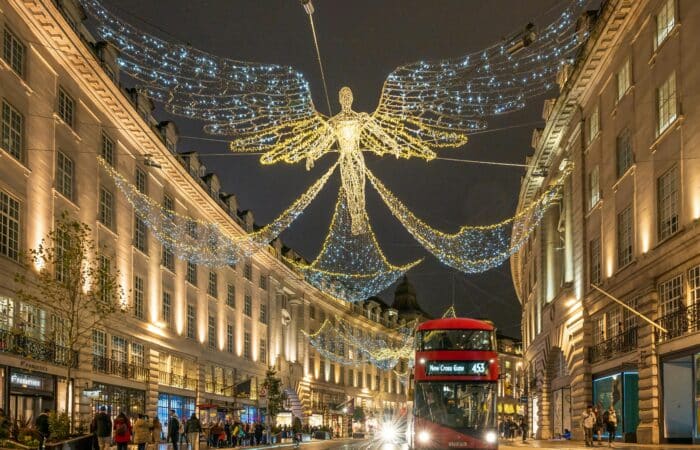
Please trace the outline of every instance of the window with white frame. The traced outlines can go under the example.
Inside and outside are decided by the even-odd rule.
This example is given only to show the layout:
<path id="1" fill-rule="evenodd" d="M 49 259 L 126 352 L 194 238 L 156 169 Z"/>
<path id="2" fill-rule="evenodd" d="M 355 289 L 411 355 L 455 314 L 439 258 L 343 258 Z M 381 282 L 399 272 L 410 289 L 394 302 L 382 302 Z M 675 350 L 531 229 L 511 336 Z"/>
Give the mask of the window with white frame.
<path id="1" fill-rule="evenodd" d="M 601 280 L 601 257 L 600 238 L 593 238 L 589 243 L 589 278 L 590 284 L 596 285 L 600 284 Z"/>
<path id="2" fill-rule="evenodd" d="M 107 301 L 110 293 L 106 288 L 106 282 L 111 273 L 112 263 L 111 259 L 105 255 L 99 255 L 98 259 L 100 271 L 98 275 L 98 279 L 97 282 L 100 289 L 100 293 L 102 301 Z"/>
<path id="3" fill-rule="evenodd" d="M 0 255 L 4 256 L 13 260 L 19 260 L 20 242 L 20 203 L 15 199 L 4 192 L 0 190 Z"/>
<path id="4" fill-rule="evenodd" d="M 74 127 L 75 107 L 75 101 L 64 89 L 59 87 L 58 94 L 58 110 L 57 112 L 62 121 L 66 123 L 69 127 Z"/>
<path id="5" fill-rule="evenodd" d="M 683 278 L 682 274 L 680 274 L 668 280 L 663 282 L 658 285 L 659 305 L 660 314 L 662 317 L 677 312 L 684 306 L 683 297 Z"/>
<path id="6" fill-rule="evenodd" d="M 196 263 L 191 262 L 187 260 L 186 275 L 186 281 L 193 285 L 193 286 L 197 286 L 197 267 Z"/>
<path id="7" fill-rule="evenodd" d="M 252 315 L 252 296 L 248 293 L 247 292 L 244 298 L 244 308 L 243 312 L 245 316 L 251 317 Z"/>
<path id="8" fill-rule="evenodd" d="M 593 208 L 597 205 L 601 198 L 600 194 L 599 175 L 599 166 L 595 165 L 591 170 L 588 176 L 589 200 L 589 210 Z"/>
<path id="9" fill-rule="evenodd" d="M 635 328 L 637 325 L 637 315 L 633 312 L 626 308 L 622 308 L 622 317 L 623 327 L 625 331 Z M 630 307 L 636 311 L 639 306 L 639 298 L 635 296 L 624 301 Z"/>
<path id="10" fill-rule="evenodd" d="M 626 93 L 630 87 L 631 83 L 631 65 L 630 60 L 631 59 L 627 58 L 622 65 L 619 71 L 616 76 L 617 86 L 617 100 L 619 101 Z"/>
<path id="11" fill-rule="evenodd" d="M 54 274 L 57 281 L 62 282 L 66 282 L 67 280 L 69 267 L 66 266 L 64 255 L 70 244 L 67 232 L 57 229 L 55 241 L 55 250 L 56 254 L 54 270 Z"/>
<path id="12" fill-rule="evenodd" d="M 608 339 L 609 339 L 620 334 L 621 330 L 622 322 L 620 307 L 616 305 L 607 312 L 606 323 L 607 328 L 606 335 Z"/>
<path id="13" fill-rule="evenodd" d="M 145 171 L 138 167 L 136 167 L 135 174 L 135 185 L 137 189 L 140 193 L 147 194 L 147 175 Z"/>
<path id="14" fill-rule="evenodd" d="M 2 105 L 2 148 L 4 149 L 17 160 L 21 161 L 23 156 L 23 147 L 24 127 L 23 116 L 11 105 L 7 101 L 3 100 Z"/>
<path id="15" fill-rule="evenodd" d="M 188 303 L 187 308 L 186 331 L 187 338 L 191 339 L 195 339 L 196 323 L 196 310 L 194 306 Z"/>
<path id="16" fill-rule="evenodd" d="M 145 294 L 144 279 L 139 276 L 134 276 L 134 297 L 133 295 L 134 302 L 134 316 L 138 319 L 144 319 L 145 315 Z"/>
<path id="17" fill-rule="evenodd" d="M 161 320 L 169 327 L 171 326 L 172 318 L 172 297 L 170 292 L 164 290 L 162 294 Z"/>
<path id="18" fill-rule="evenodd" d="M 670 34 L 674 27 L 676 22 L 675 5 L 675 0 L 664 0 L 663 4 L 656 17 L 656 31 L 654 41 L 654 49 L 658 48 L 666 39 Z"/>
<path id="19" fill-rule="evenodd" d="M 210 314 L 208 317 L 208 347 L 212 350 L 216 348 L 216 318 Z"/>
<path id="20" fill-rule="evenodd" d="M 143 252 L 147 252 L 147 237 L 148 235 L 147 226 L 145 222 L 140 215 L 136 212 L 134 212 L 134 246 L 139 250 Z"/>
<path id="21" fill-rule="evenodd" d="M 211 271 L 209 272 L 208 283 L 208 287 L 207 291 L 209 295 L 216 298 L 218 295 L 218 277 L 216 272 L 215 271 Z"/>
<path id="22" fill-rule="evenodd" d="M 674 71 L 659 87 L 656 92 L 657 118 L 657 136 L 662 134 L 676 119 L 678 110 L 677 106 L 676 83 L 676 75 Z"/>
<path id="23" fill-rule="evenodd" d="M 227 288 L 226 305 L 232 308 L 235 308 L 235 286 L 231 283 L 227 284 Z"/>
<path id="24" fill-rule="evenodd" d="M 624 129 L 616 138 L 616 159 L 617 179 L 621 178 L 632 166 L 634 162 L 634 159 L 632 145 L 632 137 L 630 132 L 628 129 Z"/>
<path id="25" fill-rule="evenodd" d="M 111 360 L 121 363 L 126 363 L 128 360 L 127 345 L 127 341 L 123 337 L 117 336 L 112 336 L 111 349 Z"/>
<path id="26" fill-rule="evenodd" d="M 132 342 L 131 344 L 130 359 L 130 363 L 136 366 L 141 367 L 145 367 L 145 351 L 143 343 Z"/>
<path id="27" fill-rule="evenodd" d="M 109 165 L 114 166 L 115 159 L 114 158 L 114 141 L 108 136 L 103 132 L 101 136 L 101 144 L 100 155 Z"/>
<path id="28" fill-rule="evenodd" d="M 606 340 L 605 333 L 605 317 L 602 313 L 593 319 L 593 343 L 598 344 Z"/>
<path id="29" fill-rule="evenodd" d="M 688 277 L 689 299 L 691 305 L 696 305 L 700 303 L 700 265 L 691 268 L 688 272 Z"/>
<path id="30" fill-rule="evenodd" d="M 19 316 L 20 323 L 23 325 L 25 334 L 36 339 L 40 339 L 44 337 L 45 321 L 45 313 L 42 309 L 30 304 L 20 301 Z"/>
<path id="31" fill-rule="evenodd" d="M 93 330 L 92 335 L 92 339 L 93 355 L 101 357 L 107 357 L 107 346 L 106 333 L 101 330 Z"/>
<path id="32" fill-rule="evenodd" d="M 599 106 L 598 108 L 597 104 L 588 118 L 587 123 L 587 141 L 589 144 L 595 139 L 599 132 L 600 128 Z"/>
<path id="33" fill-rule="evenodd" d="M 70 200 L 73 200 L 74 194 L 74 165 L 72 159 L 60 151 L 57 151 L 56 156 L 56 160 L 55 179 L 56 189 L 61 195 Z"/>
<path id="34" fill-rule="evenodd" d="M 228 353 L 234 353 L 234 330 L 233 325 L 229 324 L 227 324 L 227 343 L 226 348 Z"/>
<path id="35" fill-rule="evenodd" d="M 247 331 L 245 333 L 244 331 L 244 336 L 243 357 L 246 359 L 250 360 L 252 356 L 251 341 L 251 333 Z"/>
<path id="36" fill-rule="evenodd" d="M 633 217 L 632 206 L 630 205 L 617 214 L 617 244 L 618 268 L 623 267 L 632 262 L 633 256 Z"/>
<path id="37" fill-rule="evenodd" d="M 113 228 L 114 224 L 114 197 L 112 193 L 104 187 L 100 187 L 98 219 L 102 224 L 111 229 Z"/>
<path id="38" fill-rule="evenodd" d="M 7 331 L 12 330 L 14 323 L 14 300 L 11 298 L 3 296 L 0 296 L 0 329 Z"/>
<path id="39" fill-rule="evenodd" d="M 263 324 L 267 324 L 267 305 L 263 304 L 260 305 L 259 318 L 259 322 Z"/>
<path id="40" fill-rule="evenodd" d="M 16 74 L 23 78 L 25 74 L 25 63 L 26 47 L 18 37 L 12 32 L 5 27 L 4 31 L 3 54 L 3 58 Z"/>
<path id="41" fill-rule="evenodd" d="M 679 228 L 679 181 L 678 166 L 675 165 L 659 177 L 657 183 L 657 197 L 658 237 L 659 241 L 663 240 L 677 232 Z"/>

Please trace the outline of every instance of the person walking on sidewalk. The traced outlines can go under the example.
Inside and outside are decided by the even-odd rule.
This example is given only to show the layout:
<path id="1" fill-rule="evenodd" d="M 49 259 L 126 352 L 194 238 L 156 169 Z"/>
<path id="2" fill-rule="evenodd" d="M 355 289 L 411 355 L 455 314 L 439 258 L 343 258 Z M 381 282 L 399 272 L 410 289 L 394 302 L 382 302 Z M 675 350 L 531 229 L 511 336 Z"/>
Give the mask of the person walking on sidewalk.
<path id="1" fill-rule="evenodd" d="M 161 441 L 162 437 L 162 425 L 158 417 L 155 415 L 150 425 L 151 435 L 152 435 L 151 442 L 155 444 L 155 449 L 158 450 L 158 445 Z"/>
<path id="2" fill-rule="evenodd" d="M 593 446 L 593 429 L 596 423 L 596 416 L 593 410 L 592 405 L 588 405 L 587 409 L 582 415 L 582 423 L 584 431 L 585 444 L 588 448 Z"/>
<path id="3" fill-rule="evenodd" d="M 126 415 L 121 411 L 114 422 L 114 441 L 117 445 L 117 450 L 128 450 L 128 446 L 131 441 L 132 435 L 132 426 L 129 420 Z"/>
<path id="4" fill-rule="evenodd" d="M 167 442 L 172 442 L 173 446 L 173 450 L 178 450 L 180 434 L 180 424 L 175 410 L 170 410 L 170 417 L 168 421 L 167 430 Z"/>
<path id="5" fill-rule="evenodd" d="M 188 440 L 191 446 L 191 450 L 199 450 L 199 436 L 202 431 L 201 423 L 197 416 L 193 413 L 186 423 L 185 427 L 185 431 L 187 435 Z"/>
<path id="6" fill-rule="evenodd" d="M 601 405 L 597 405 L 593 410 L 596 417 L 596 421 L 594 429 L 594 435 L 596 438 L 599 446 L 602 446 L 602 435 L 605 428 L 603 417 L 603 409 Z"/>
<path id="7" fill-rule="evenodd" d="M 139 414 L 133 425 L 134 437 L 134 443 L 137 444 L 137 450 L 146 450 L 146 446 L 151 440 L 151 433 L 150 426 L 147 420 L 145 415 Z"/>
<path id="8" fill-rule="evenodd" d="M 105 406 L 101 406 L 98 413 L 95 416 L 91 424 L 91 430 L 97 438 L 99 447 L 100 450 L 109 450 L 111 446 L 112 434 L 112 421 L 106 412 L 107 410 Z"/>
<path id="9" fill-rule="evenodd" d="M 36 419 L 35 424 L 37 430 L 39 434 L 39 450 L 44 450 L 44 444 L 46 440 L 50 434 L 49 415 L 50 409 L 46 408 Z"/>
<path id="10" fill-rule="evenodd" d="M 613 443 L 615 438 L 617 425 L 617 419 L 616 412 L 612 404 L 609 408 L 604 415 L 604 420 L 608 434 L 609 447 L 613 447 Z"/>
<path id="11" fill-rule="evenodd" d="M 527 422 L 524 416 L 522 416 L 520 422 L 519 427 L 522 434 L 522 442 L 525 442 L 527 438 L 527 434 L 528 430 Z"/>

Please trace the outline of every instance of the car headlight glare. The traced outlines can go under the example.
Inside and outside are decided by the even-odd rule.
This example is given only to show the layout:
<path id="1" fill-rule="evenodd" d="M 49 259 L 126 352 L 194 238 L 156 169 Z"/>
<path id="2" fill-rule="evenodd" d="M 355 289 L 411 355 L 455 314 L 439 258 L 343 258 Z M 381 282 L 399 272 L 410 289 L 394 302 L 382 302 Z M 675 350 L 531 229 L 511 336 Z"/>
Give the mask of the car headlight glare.
<path id="1" fill-rule="evenodd" d="M 385 424 L 382 428 L 380 432 L 381 439 L 386 442 L 391 442 L 395 441 L 398 435 L 395 427 L 391 424 Z"/>
<path id="2" fill-rule="evenodd" d="M 494 431 L 490 431 L 485 434 L 485 439 L 487 443 L 492 444 L 496 443 L 497 441 L 497 435 Z"/>
<path id="3" fill-rule="evenodd" d="M 430 433 L 424 430 L 422 431 L 420 431 L 417 436 L 420 443 L 427 443 L 429 442 L 431 438 Z"/>

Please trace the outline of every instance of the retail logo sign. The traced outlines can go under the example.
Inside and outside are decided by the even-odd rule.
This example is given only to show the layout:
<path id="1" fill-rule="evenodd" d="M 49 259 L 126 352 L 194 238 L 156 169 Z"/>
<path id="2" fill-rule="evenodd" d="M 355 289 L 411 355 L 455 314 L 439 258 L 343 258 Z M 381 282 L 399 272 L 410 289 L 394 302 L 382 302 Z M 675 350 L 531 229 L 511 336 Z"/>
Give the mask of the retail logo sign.
<path id="1" fill-rule="evenodd" d="M 10 379 L 11 384 L 25 388 L 40 389 L 43 387 L 43 378 L 31 376 L 32 375 L 17 373 L 12 373 Z"/>
<path id="2" fill-rule="evenodd" d="M 488 365 L 486 361 L 429 361 L 426 365 L 426 375 L 452 375 L 456 376 L 485 375 L 488 373 Z"/>

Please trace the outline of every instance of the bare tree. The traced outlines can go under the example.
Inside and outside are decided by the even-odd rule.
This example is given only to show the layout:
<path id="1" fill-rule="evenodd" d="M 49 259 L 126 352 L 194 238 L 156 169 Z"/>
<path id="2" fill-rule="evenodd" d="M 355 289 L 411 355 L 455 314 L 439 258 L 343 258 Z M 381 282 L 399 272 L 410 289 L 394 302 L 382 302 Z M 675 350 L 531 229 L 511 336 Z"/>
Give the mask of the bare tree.
<path id="1" fill-rule="evenodd" d="M 38 272 L 15 275 L 15 281 L 20 285 L 16 292 L 18 299 L 46 310 L 51 316 L 50 338 L 58 346 L 69 349 L 66 361 L 60 361 L 67 365 L 67 385 L 71 384 L 72 372 L 77 363 L 76 356 L 80 348 L 95 328 L 105 323 L 113 314 L 125 310 L 126 306 L 123 302 L 124 293 L 118 282 L 118 271 L 114 269 L 103 248 L 99 248 L 92 237 L 92 232 L 88 225 L 70 217 L 69 213 L 63 213 L 56 222 L 54 227 L 35 249 L 31 249 L 27 258 L 29 263 L 38 268 Z M 70 410 L 70 396 L 66 395 L 66 412 Z"/>

